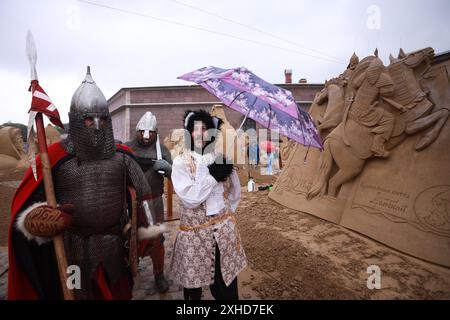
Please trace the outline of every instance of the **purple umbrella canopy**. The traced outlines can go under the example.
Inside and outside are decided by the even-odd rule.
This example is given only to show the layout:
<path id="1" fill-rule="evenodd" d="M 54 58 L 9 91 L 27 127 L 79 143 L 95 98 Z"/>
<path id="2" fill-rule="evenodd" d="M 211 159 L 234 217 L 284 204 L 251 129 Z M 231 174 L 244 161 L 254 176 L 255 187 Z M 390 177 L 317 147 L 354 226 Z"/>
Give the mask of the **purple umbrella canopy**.
<path id="1" fill-rule="evenodd" d="M 290 138 L 303 145 L 315 147 L 322 150 L 323 146 L 319 135 L 311 116 L 306 112 L 298 108 L 291 92 L 267 82 L 243 67 L 231 69 L 224 69 L 211 66 L 208 66 L 183 75 L 177 78 L 194 82 L 202 86 L 226 105 L 238 112 L 243 114 L 259 123 L 266 128 L 275 131 Z"/>

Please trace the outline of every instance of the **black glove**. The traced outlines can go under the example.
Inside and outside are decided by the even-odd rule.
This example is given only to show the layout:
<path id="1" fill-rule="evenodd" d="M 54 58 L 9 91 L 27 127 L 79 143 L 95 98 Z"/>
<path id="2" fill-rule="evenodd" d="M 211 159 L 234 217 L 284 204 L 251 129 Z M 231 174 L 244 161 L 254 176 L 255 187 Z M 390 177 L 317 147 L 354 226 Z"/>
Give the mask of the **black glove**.
<path id="1" fill-rule="evenodd" d="M 163 159 L 159 159 L 161 160 L 156 160 L 153 166 L 153 170 L 156 171 L 164 171 L 164 175 L 167 177 L 171 175 L 172 166 L 171 165 L 169 162 Z"/>
<path id="2" fill-rule="evenodd" d="M 209 172 L 218 182 L 224 182 L 231 174 L 233 170 L 233 164 L 228 164 L 226 158 L 221 155 L 216 158 L 216 161 L 212 164 L 208 166 Z"/>

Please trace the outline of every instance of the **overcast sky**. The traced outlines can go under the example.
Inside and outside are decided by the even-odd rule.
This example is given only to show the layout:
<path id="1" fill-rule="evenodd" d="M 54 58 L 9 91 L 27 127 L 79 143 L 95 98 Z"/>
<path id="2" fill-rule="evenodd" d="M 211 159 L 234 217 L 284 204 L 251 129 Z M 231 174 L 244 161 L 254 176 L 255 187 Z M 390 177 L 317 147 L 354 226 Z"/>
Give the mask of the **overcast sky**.
<path id="1" fill-rule="evenodd" d="M 73 93 L 84 78 L 86 64 L 91 66 L 93 77 L 108 99 L 122 87 L 189 84 L 176 77 L 198 68 L 210 65 L 226 68 L 244 66 L 269 82 L 283 83 L 285 68 L 293 69 L 293 81 L 305 78 L 311 83 L 321 83 L 343 71 L 354 50 L 361 58 L 372 53 L 377 46 L 381 57 L 387 65 L 389 52 L 397 55 L 400 45 L 406 52 L 430 46 L 437 52 L 449 51 L 450 4 L 449 0 L 407 1 L 386 1 L 264 0 L 173 0 L 115 1 L 95 0 L 89 1 L 63 0 L 0 0 L 0 98 L 1 104 L 0 123 L 8 121 L 26 123 L 30 101 L 29 84 L 29 66 L 25 54 L 26 33 L 29 28 L 34 35 L 38 53 L 37 70 L 41 85 L 59 109 L 63 122 L 67 122 L 70 102 Z"/>

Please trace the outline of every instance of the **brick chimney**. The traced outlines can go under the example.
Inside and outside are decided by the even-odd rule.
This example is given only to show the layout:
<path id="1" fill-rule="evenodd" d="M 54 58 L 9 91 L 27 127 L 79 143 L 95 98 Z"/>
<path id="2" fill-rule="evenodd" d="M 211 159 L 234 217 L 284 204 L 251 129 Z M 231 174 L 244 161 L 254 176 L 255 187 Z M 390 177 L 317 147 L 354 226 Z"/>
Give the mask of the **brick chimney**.
<path id="1" fill-rule="evenodd" d="M 285 78 L 285 83 L 287 84 L 291 84 L 292 82 L 292 70 L 290 69 L 286 69 L 284 70 Z"/>

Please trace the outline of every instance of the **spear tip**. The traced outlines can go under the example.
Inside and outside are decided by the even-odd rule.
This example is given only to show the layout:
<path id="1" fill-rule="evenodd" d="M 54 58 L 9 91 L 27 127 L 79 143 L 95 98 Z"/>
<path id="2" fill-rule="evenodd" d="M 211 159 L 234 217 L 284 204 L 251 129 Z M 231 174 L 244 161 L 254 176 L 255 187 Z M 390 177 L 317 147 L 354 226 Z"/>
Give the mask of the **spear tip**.
<path id="1" fill-rule="evenodd" d="M 33 35 L 29 29 L 27 32 L 26 48 L 26 52 L 27 56 L 30 61 L 35 63 L 37 56 L 35 43 Z"/>
<path id="2" fill-rule="evenodd" d="M 36 64 L 37 58 L 37 52 L 35 44 L 34 38 L 30 30 L 27 31 L 26 44 L 26 55 L 30 64 L 31 78 L 31 80 L 37 80 Z"/>

